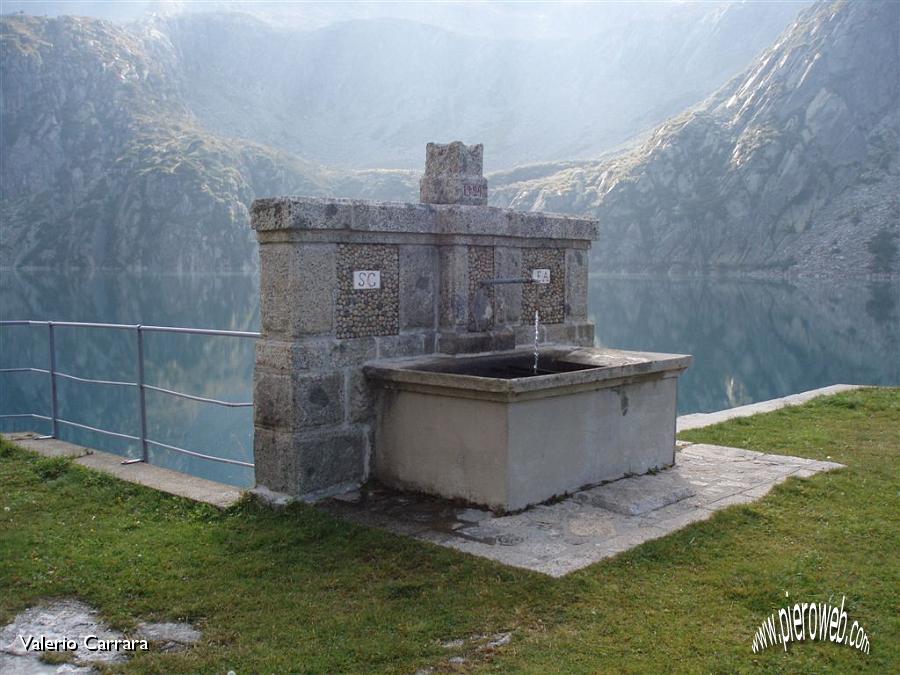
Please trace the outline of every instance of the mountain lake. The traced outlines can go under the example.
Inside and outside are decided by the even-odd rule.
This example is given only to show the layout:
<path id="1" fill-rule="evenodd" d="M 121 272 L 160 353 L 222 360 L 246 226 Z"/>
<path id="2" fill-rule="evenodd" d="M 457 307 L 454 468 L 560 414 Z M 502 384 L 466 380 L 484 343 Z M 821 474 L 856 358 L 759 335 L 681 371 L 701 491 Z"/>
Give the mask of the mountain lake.
<path id="1" fill-rule="evenodd" d="M 900 282 L 829 280 L 767 281 L 705 277 L 684 278 L 632 278 L 593 276 L 590 285 L 590 319 L 595 322 L 597 345 L 628 349 L 693 354 L 695 364 L 680 378 L 678 414 L 715 411 L 838 383 L 900 385 Z M 0 271 L 0 305 L 3 319 L 47 320 L 155 325 L 247 331 L 259 331 L 259 288 L 257 275 L 200 275 L 180 276 Z M 228 401 L 252 401 L 253 339 L 149 333 L 144 335 L 145 381 L 157 387 Z M 252 408 L 224 408 L 147 390 L 146 397 L 148 439 L 207 454 L 252 462 L 253 431 Z M 77 377 L 134 382 L 137 378 L 135 331 L 58 327 L 56 333 L 57 370 Z M 58 378 L 58 406 L 61 419 L 125 434 L 140 435 L 139 403 L 136 388 L 93 384 Z M 0 373 L 0 414 L 50 414 L 50 385 L 46 373 Z M 48 332 L 45 326 L 0 326 L 0 368 L 48 368 Z M 150 446 L 150 462 L 242 487 L 254 484 L 251 468 L 219 463 Z M 64 440 L 130 457 L 139 456 L 138 443 L 61 424 L 59 433 Z M 49 422 L 26 418 L 0 419 L 0 430 L 49 432 Z"/>

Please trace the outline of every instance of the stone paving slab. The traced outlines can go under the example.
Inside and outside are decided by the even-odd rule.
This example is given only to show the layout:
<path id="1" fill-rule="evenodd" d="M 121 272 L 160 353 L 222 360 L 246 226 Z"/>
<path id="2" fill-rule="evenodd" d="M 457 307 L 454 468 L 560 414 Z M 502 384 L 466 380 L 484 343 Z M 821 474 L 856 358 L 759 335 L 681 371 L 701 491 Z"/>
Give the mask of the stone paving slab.
<path id="1" fill-rule="evenodd" d="M 585 502 L 621 514 L 631 516 L 639 515 L 660 509 L 695 495 L 697 490 L 678 473 L 670 471 L 660 473 L 635 477 L 627 480 L 620 480 L 580 492 L 575 497 L 576 501 Z"/>
<path id="2" fill-rule="evenodd" d="M 55 439 L 39 439 L 36 434 L 28 432 L 2 434 L 4 438 L 24 448 L 48 457 L 71 457 L 75 463 L 113 475 L 123 480 L 153 488 L 157 490 L 196 501 L 207 503 L 220 508 L 226 508 L 239 501 L 242 495 L 241 488 L 205 479 L 188 474 L 144 463 L 122 465 L 123 457 L 114 454 L 92 449 Z"/>
<path id="3" fill-rule="evenodd" d="M 372 526 L 494 560 L 501 563 L 559 577 L 712 516 L 715 511 L 760 499 L 774 486 L 790 477 L 804 478 L 820 472 L 843 468 L 841 464 L 704 444 L 683 445 L 677 453 L 675 467 L 657 473 L 623 479 L 576 493 L 556 503 L 536 506 L 519 513 L 500 516 L 425 495 L 413 495 L 376 487 L 320 503 L 320 508 L 332 514 L 365 525 Z"/>

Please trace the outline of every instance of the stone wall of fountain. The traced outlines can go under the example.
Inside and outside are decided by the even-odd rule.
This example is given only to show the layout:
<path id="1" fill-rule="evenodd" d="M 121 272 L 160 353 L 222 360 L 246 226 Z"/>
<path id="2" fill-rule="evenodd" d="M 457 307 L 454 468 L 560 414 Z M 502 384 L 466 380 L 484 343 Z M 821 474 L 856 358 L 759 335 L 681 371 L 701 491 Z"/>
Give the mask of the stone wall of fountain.
<path id="1" fill-rule="evenodd" d="M 482 174 L 482 146 L 449 145 L 428 144 L 419 204 L 293 197 L 256 200 L 250 213 L 260 246 L 261 337 L 257 347 L 255 375 L 255 459 L 257 484 L 278 492 L 313 497 L 345 490 L 366 480 L 374 463 L 379 412 L 377 385 L 365 377 L 363 365 L 377 360 L 508 351 L 534 343 L 534 312 L 540 315 L 539 343 L 591 347 L 595 333 L 587 315 L 588 252 L 598 228 L 593 220 L 486 207 L 488 185 Z M 499 279 L 537 279 L 540 283 L 484 283 Z"/>

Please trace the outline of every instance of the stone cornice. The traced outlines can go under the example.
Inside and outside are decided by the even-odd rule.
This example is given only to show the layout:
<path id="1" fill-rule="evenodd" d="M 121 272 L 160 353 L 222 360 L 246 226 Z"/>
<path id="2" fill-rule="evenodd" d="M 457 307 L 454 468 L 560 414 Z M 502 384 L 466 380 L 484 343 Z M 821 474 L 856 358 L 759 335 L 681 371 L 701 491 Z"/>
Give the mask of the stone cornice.
<path id="1" fill-rule="evenodd" d="M 251 208 L 251 227 L 260 232 L 283 230 L 340 230 L 361 232 L 404 233 L 431 235 L 482 235 L 500 237 L 530 238 L 591 241 L 597 239 L 598 225 L 596 220 L 563 215 L 534 212 L 524 212 L 494 207 L 453 204 L 422 204 L 327 198 L 281 197 L 255 200 Z"/>

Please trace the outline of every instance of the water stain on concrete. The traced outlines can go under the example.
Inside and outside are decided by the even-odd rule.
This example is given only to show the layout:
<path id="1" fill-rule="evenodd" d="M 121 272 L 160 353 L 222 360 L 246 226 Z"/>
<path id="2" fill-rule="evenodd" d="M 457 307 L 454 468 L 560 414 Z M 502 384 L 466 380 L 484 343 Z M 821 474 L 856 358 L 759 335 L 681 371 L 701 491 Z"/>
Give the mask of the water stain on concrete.
<path id="1" fill-rule="evenodd" d="M 318 504 L 321 509 L 354 522 L 377 527 L 510 565 L 558 577 L 710 517 L 716 510 L 762 498 L 774 486 L 792 476 L 802 479 L 819 472 L 842 468 L 840 464 L 703 444 L 679 445 L 674 467 L 644 475 L 625 478 L 579 491 L 561 499 L 511 514 L 496 514 L 432 496 L 400 492 L 373 484 L 353 494 L 353 499 L 332 499 Z"/>

